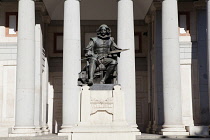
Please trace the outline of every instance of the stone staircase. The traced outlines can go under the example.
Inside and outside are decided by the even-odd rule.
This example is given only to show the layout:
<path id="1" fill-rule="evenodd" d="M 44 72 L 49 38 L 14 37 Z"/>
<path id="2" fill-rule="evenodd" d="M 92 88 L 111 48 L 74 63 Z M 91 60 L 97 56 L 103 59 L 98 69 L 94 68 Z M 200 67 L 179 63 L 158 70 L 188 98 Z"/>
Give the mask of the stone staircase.
<path id="1" fill-rule="evenodd" d="M 63 137 L 59 136 L 58 138 L 58 136 L 54 134 L 50 134 L 48 135 L 39 136 L 33 137 L 9 137 L 11 138 L 5 137 L 0 137 L 0 140 L 68 140 L 68 139 L 67 135 L 66 137 Z"/>
<path id="2" fill-rule="evenodd" d="M 210 136 L 187 136 L 189 137 L 185 136 L 168 136 L 170 137 L 160 135 L 152 134 L 142 134 L 141 136 L 137 136 L 136 139 L 137 140 L 210 140 Z M 68 140 L 68 139 L 67 135 L 66 137 L 58 136 L 54 134 L 50 134 L 48 135 L 39 136 L 33 137 L 15 137 L 17 138 L 0 137 L 0 140 Z"/>

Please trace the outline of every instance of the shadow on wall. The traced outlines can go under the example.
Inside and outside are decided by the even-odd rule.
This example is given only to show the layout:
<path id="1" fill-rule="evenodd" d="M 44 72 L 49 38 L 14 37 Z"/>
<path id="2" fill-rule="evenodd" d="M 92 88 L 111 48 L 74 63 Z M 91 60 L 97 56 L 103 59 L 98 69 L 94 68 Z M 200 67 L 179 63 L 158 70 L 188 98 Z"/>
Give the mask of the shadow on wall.
<path id="1" fill-rule="evenodd" d="M 201 10 L 201 9 L 197 11 L 197 42 L 193 42 L 193 49 L 197 49 L 197 55 L 192 53 L 192 57 L 194 61 L 195 60 L 197 59 L 197 67 L 195 62 L 192 65 L 192 70 L 197 71 L 197 73 L 193 72 L 192 73 L 192 81 L 197 78 L 197 83 L 193 83 L 192 87 L 195 86 L 196 88 L 197 89 L 193 88 L 193 104 L 194 104 L 193 108 L 193 112 L 195 123 L 195 125 L 205 126 L 209 125 L 209 97 L 208 88 L 207 61 L 207 37 L 206 33 L 207 25 L 206 14 L 206 10 Z"/>
<path id="2" fill-rule="evenodd" d="M 154 56 L 155 74 L 154 76 L 155 82 L 154 94 L 156 94 L 156 99 L 154 99 L 156 103 L 154 106 L 157 110 L 157 114 L 153 114 L 157 116 L 156 117 L 154 124 L 153 123 L 154 127 L 153 133 L 159 133 L 161 130 L 164 123 L 164 105 L 163 88 L 163 70 L 162 49 L 162 13 L 161 11 L 157 11 L 156 14 L 154 26 L 155 30 L 154 32 L 155 36 L 154 40 L 155 48 Z M 156 125 L 156 129 L 155 127 Z"/>

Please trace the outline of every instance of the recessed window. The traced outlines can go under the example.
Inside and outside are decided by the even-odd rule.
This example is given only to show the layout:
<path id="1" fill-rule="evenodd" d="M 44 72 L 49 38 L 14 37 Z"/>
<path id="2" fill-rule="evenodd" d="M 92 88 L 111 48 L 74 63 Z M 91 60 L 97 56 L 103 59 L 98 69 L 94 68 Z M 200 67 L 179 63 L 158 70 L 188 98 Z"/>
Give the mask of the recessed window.
<path id="1" fill-rule="evenodd" d="M 17 35 L 18 21 L 18 13 L 16 12 L 7 12 L 6 15 L 6 33 L 5 31 L 6 37 L 16 37 Z"/>
<path id="2" fill-rule="evenodd" d="M 63 51 L 63 33 L 54 33 L 54 53 L 62 53 Z"/>
<path id="3" fill-rule="evenodd" d="M 190 28 L 190 13 L 188 12 L 179 12 L 179 24 L 180 34 L 189 34 Z"/>
<path id="4" fill-rule="evenodd" d="M 135 39 L 135 53 L 142 53 L 142 43 L 141 45 L 142 42 L 141 37 L 142 39 L 141 32 L 137 32 L 139 33 L 135 33 L 135 37 L 134 35 Z"/>

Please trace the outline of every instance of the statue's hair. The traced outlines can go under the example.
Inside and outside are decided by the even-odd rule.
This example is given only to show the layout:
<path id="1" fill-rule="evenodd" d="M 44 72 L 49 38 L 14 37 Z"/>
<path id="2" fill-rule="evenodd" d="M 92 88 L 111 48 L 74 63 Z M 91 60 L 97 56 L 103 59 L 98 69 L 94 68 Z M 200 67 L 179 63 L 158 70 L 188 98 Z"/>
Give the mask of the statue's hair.
<path id="1" fill-rule="evenodd" d="M 103 27 L 105 27 L 107 31 L 109 37 L 111 34 L 111 30 L 106 24 L 102 24 L 96 31 L 97 31 L 97 35 L 100 35 L 101 29 Z"/>

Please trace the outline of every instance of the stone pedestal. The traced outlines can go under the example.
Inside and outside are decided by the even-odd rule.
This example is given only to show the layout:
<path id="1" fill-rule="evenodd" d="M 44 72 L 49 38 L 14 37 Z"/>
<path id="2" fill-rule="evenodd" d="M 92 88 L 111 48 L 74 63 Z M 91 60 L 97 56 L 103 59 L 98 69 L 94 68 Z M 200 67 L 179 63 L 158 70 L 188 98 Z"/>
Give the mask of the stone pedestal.
<path id="1" fill-rule="evenodd" d="M 121 90 L 121 87 L 118 85 L 93 85 L 92 87 L 84 86 L 82 87 L 81 96 L 81 119 L 80 117 L 81 122 L 77 125 L 79 126 L 73 128 L 72 131 L 71 136 L 69 136 L 69 140 L 80 140 L 84 139 L 89 140 L 95 139 L 93 140 L 108 140 L 106 139 L 113 140 L 117 139 L 126 140 L 135 140 L 135 134 L 131 131 L 133 131 L 132 127 L 126 122 L 125 115 L 124 98 L 124 94 Z"/>
<path id="2" fill-rule="evenodd" d="M 193 136 L 208 136 L 209 134 L 209 127 L 207 126 L 187 126 L 186 128 L 190 135 Z"/>

